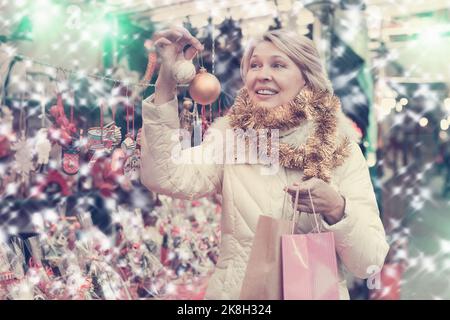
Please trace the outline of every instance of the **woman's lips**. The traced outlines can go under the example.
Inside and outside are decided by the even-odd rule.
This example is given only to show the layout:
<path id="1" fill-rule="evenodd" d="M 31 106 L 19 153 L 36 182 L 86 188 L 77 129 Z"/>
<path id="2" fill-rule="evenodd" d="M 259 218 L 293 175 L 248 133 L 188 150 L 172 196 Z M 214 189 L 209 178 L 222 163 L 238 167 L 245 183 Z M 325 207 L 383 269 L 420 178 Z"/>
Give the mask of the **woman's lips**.
<path id="1" fill-rule="evenodd" d="M 255 96 L 259 98 L 257 99 L 263 100 L 267 100 L 276 96 L 277 96 L 278 93 L 269 95 L 267 94 L 260 94 L 255 92 Z"/>

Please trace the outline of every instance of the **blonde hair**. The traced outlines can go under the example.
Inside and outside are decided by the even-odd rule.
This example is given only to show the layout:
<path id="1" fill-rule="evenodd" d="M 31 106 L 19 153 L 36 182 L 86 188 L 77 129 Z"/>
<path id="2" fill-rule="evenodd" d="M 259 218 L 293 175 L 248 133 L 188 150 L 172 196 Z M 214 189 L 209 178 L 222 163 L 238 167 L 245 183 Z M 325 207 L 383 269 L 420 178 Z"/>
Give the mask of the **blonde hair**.
<path id="1" fill-rule="evenodd" d="M 330 93 L 334 93 L 331 84 L 324 70 L 319 53 L 316 48 L 313 41 L 305 36 L 283 29 L 278 29 L 266 32 L 258 38 L 252 40 L 246 49 L 242 59 L 240 68 L 241 76 L 244 81 L 249 68 L 250 59 L 257 44 L 263 41 L 270 42 L 287 55 L 300 69 L 307 85 L 314 90 L 326 91 Z"/>

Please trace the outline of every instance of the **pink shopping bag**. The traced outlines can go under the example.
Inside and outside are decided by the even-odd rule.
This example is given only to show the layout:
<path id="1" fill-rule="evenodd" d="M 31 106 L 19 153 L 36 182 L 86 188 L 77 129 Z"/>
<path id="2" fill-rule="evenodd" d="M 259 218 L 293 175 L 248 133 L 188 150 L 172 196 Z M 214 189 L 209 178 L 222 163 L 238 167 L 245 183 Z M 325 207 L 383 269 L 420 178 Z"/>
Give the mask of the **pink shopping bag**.
<path id="1" fill-rule="evenodd" d="M 320 226 L 317 219 L 312 201 L 311 194 L 309 194 L 315 220 L 317 233 L 301 234 L 293 234 L 294 218 L 292 220 L 291 234 L 284 234 L 281 239 L 282 253 L 283 298 L 286 300 L 332 300 L 339 299 L 338 279 L 336 255 L 334 237 L 333 232 L 320 232 Z M 298 193 L 297 191 L 294 209 L 294 217 L 297 211 L 298 199 Z"/>

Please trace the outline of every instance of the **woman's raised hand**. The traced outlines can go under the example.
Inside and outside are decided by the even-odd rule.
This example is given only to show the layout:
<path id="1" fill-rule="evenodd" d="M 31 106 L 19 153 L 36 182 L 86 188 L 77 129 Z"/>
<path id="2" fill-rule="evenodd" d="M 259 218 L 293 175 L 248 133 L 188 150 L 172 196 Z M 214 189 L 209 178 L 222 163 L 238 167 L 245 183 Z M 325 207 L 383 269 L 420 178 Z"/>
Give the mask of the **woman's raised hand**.
<path id="1" fill-rule="evenodd" d="M 202 51 L 204 48 L 200 41 L 191 35 L 189 31 L 182 27 L 172 27 L 172 28 L 156 32 L 153 39 L 159 55 L 162 61 L 161 60 L 162 67 L 169 68 L 177 61 L 182 59 L 191 60 L 195 56 L 198 51 Z M 183 50 L 188 45 L 190 46 L 184 53 Z"/>
<path id="2" fill-rule="evenodd" d="M 172 66 L 179 60 L 191 60 L 198 52 L 203 50 L 204 48 L 200 41 L 191 35 L 187 29 L 180 27 L 173 27 L 169 29 L 156 32 L 153 38 L 158 54 L 161 59 L 161 65 L 156 83 L 154 103 L 158 105 L 168 102 L 174 98 L 176 90 L 176 82 L 172 75 Z M 185 51 L 184 48 L 188 46 L 189 46 Z"/>

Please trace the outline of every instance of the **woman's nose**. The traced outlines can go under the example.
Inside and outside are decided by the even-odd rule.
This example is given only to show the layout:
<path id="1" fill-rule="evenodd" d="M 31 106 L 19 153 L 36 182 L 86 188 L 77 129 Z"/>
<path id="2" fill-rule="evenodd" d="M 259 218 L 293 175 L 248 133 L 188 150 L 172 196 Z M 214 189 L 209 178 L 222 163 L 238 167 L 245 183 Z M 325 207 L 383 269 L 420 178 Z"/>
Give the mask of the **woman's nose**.
<path id="1" fill-rule="evenodd" d="M 257 74 L 257 79 L 260 80 L 270 80 L 272 76 L 270 72 L 270 69 L 266 67 L 261 67 Z"/>

